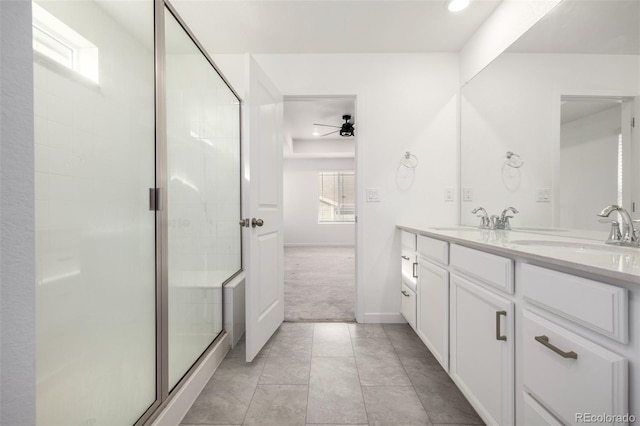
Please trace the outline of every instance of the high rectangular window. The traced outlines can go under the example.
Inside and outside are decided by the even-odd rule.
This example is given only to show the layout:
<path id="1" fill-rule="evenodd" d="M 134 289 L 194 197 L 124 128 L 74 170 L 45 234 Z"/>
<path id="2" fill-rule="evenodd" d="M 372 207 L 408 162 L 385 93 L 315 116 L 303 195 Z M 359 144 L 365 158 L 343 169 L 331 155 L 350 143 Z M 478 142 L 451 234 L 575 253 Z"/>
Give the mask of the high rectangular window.
<path id="1" fill-rule="evenodd" d="M 318 202 L 318 223 L 351 223 L 355 222 L 355 176 L 353 171 L 337 171 L 333 172 L 318 172 L 319 193 Z"/>
<path id="2" fill-rule="evenodd" d="M 36 54 L 63 66 L 97 84 L 99 80 L 98 48 L 88 40 L 37 3 L 32 3 L 33 21 L 33 48 Z"/>

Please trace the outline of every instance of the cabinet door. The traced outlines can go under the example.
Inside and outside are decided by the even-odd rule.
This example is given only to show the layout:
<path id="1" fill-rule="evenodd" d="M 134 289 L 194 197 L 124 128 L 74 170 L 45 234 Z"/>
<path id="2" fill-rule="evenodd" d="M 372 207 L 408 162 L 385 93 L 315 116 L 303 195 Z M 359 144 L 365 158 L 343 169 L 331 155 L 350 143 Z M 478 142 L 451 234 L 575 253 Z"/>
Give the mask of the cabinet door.
<path id="1" fill-rule="evenodd" d="M 417 333 L 446 371 L 449 367 L 449 275 L 448 271 L 421 258 L 418 262 L 418 281 L 417 290 L 418 304 Z"/>
<path id="2" fill-rule="evenodd" d="M 487 424 L 509 425 L 514 423 L 514 324 L 513 303 L 483 288 L 479 285 L 455 274 L 451 274 L 451 312 L 450 375 Z"/>

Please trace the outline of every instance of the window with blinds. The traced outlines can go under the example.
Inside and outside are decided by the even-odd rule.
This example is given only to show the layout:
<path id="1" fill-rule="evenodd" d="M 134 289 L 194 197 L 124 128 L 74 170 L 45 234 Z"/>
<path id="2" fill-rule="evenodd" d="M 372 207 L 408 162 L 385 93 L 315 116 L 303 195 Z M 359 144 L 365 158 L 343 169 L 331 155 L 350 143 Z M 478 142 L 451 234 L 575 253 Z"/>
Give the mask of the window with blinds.
<path id="1" fill-rule="evenodd" d="M 355 176 L 353 171 L 342 171 L 338 172 L 318 172 L 318 178 L 319 188 L 318 219 L 318 223 L 351 223 L 355 222 Z"/>

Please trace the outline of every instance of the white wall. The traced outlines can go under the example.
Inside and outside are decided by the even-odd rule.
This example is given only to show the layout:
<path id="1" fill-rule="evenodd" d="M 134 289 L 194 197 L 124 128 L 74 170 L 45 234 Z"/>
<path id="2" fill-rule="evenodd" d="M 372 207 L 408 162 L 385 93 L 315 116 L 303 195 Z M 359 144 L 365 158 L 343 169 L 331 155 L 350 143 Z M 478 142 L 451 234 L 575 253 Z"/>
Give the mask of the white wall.
<path id="1" fill-rule="evenodd" d="M 463 224 L 476 225 L 479 221 L 470 212 L 475 206 L 482 205 L 492 214 L 498 214 L 507 206 L 515 206 L 520 212 L 512 221 L 512 226 L 558 226 L 554 221 L 554 181 L 559 174 L 560 95 L 632 95 L 638 92 L 638 62 L 636 56 L 608 55 L 516 54 L 501 54 L 501 56 L 463 88 L 461 103 L 462 112 L 461 135 L 461 168 L 462 186 L 473 187 L 473 201 L 461 203 L 461 220 Z M 520 155 L 526 164 L 517 170 L 502 168 L 507 150 Z M 536 191 L 538 187 L 551 189 L 551 203 L 536 202 Z"/>
<path id="2" fill-rule="evenodd" d="M 478 29 L 461 50 L 460 55 L 460 81 L 461 85 L 466 83 L 498 56 L 563 0 L 504 0 Z"/>
<path id="3" fill-rule="evenodd" d="M 31 1 L 6 1 L 0 2 L 0 425 L 35 425 L 35 291 L 34 230 L 34 155 L 33 132 L 33 79 L 31 25 Z"/>
<path id="4" fill-rule="evenodd" d="M 607 230 L 607 226 L 597 222 L 595 214 L 608 205 L 617 203 L 617 195 L 618 135 L 620 131 L 622 110 L 620 104 L 618 106 L 565 123 L 561 127 L 560 164 L 559 201 L 559 227 L 594 230 L 599 231 Z"/>
<path id="5" fill-rule="evenodd" d="M 318 171 L 353 171 L 355 166 L 354 159 L 285 159 L 284 164 L 284 245 L 326 245 L 355 246 L 355 224 L 351 223 L 318 223 Z"/>
<path id="6" fill-rule="evenodd" d="M 359 308 L 363 315 L 359 320 L 370 322 L 401 321 L 398 273 L 400 266 L 398 235 L 395 226 L 399 223 L 420 226 L 457 223 L 458 213 L 457 203 L 444 201 L 445 187 L 457 188 L 457 138 L 458 54 L 296 54 L 290 55 L 256 55 L 256 59 L 284 95 L 356 95 L 357 138 L 358 196 L 363 208 L 358 213 L 358 280 L 365 294 Z M 213 58 L 239 92 L 243 93 L 242 56 L 222 55 Z M 419 158 L 420 164 L 412 173 L 398 167 L 404 151 L 410 151 Z M 364 203 L 365 188 L 380 188 L 381 203 Z"/>

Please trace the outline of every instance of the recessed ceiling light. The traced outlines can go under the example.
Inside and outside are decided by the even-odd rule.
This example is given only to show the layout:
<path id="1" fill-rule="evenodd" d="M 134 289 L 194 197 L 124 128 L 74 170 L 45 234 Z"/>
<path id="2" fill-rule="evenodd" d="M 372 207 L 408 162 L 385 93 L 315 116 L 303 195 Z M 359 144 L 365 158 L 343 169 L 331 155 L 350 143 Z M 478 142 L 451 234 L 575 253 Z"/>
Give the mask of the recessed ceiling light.
<path id="1" fill-rule="evenodd" d="M 320 134 L 317 130 L 315 131 L 313 131 L 312 135 L 315 136 L 319 136 Z"/>
<path id="2" fill-rule="evenodd" d="M 471 0 L 450 0 L 448 4 L 448 10 L 452 12 L 456 12 L 460 11 L 464 9 L 469 5 L 470 1 Z"/>

